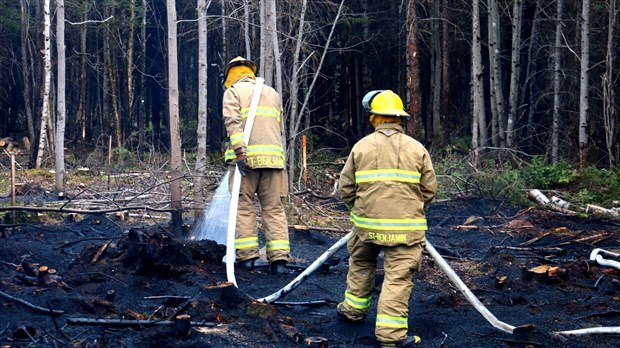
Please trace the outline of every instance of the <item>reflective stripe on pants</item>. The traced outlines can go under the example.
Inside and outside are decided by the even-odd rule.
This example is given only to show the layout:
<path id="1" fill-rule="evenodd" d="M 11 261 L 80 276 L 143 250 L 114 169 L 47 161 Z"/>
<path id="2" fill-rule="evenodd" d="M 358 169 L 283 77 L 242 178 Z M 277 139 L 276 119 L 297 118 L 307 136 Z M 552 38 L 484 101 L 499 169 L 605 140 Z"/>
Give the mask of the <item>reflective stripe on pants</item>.
<path id="1" fill-rule="evenodd" d="M 242 178 L 236 224 L 236 244 L 243 246 L 236 249 L 237 262 L 253 258 L 259 258 L 258 236 L 256 222 L 256 214 L 254 206 L 254 200 L 256 195 L 261 206 L 262 216 L 262 223 L 267 244 L 267 258 L 270 263 L 277 260 L 289 260 L 290 249 L 288 231 L 288 225 L 281 197 L 281 181 L 284 177 L 282 169 L 254 169 Z M 228 186 L 232 189 L 232 175 Z M 256 243 L 248 243 L 248 241 L 256 241 Z"/>
<path id="2" fill-rule="evenodd" d="M 378 254 L 383 250 L 384 254 L 384 267 L 385 275 L 378 301 L 375 334 L 379 342 L 397 342 L 405 339 L 408 331 L 408 305 L 413 285 L 412 274 L 419 268 L 423 247 L 421 243 L 410 246 L 402 245 L 390 247 L 383 247 L 375 244 L 363 242 L 357 235 L 353 235 L 348 242 L 349 257 L 349 270 L 347 276 L 347 288 L 345 293 L 358 299 L 369 299 L 374 285 Z M 357 308 L 347 301 L 347 295 L 346 296 L 341 310 L 351 319 L 361 319 L 367 314 L 368 308 Z"/>

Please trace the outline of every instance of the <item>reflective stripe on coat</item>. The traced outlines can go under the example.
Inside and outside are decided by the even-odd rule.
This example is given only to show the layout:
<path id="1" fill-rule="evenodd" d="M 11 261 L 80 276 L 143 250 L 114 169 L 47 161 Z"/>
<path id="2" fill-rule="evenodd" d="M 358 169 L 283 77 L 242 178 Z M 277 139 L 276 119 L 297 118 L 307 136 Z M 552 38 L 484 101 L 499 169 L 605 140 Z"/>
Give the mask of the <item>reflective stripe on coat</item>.
<path id="1" fill-rule="evenodd" d="M 339 195 L 351 210 L 351 220 L 355 226 L 356 233 L 364 241 L 382 245 L 411 245 L 423 241 L 427 224 L 424 211 L 435 195 L 437 188 L 436 178 L 428 151 L 421 143 L 406 135 L 400 125 L 389 123 L 383 123 L 378 125 L 373 133 L 365 137 L 355 144 L 340 175 L 339 184 Z"/>

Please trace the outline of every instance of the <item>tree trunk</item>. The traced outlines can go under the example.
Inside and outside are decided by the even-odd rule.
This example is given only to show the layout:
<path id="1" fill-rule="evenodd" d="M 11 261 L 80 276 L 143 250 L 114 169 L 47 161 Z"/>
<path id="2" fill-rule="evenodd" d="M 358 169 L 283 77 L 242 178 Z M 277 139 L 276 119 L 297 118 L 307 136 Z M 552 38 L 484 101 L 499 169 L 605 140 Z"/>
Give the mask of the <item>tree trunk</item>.
<path id="1" fill-rule="evenodd" d="M 442 9 L 442 80 L 442 113 L 447 117 L 450 113 L 450 70 L 449 72 L 450 64 L 450 40 L 448 31 L 450 16 L 449 17 L 448 6 L 449 0 L 443 0 Z"/>
<path id="2" fill-rule="evenodd" d="M 535 53 L 538 51 L 538 46 L 541 17 L 541 0 L 536 0 L 534 16 L 528 48 L 526 72 L 525 73 L 525 81 L 527 81 L 527 100 L 524 102 L 527 107 L 527 117 L 525 135 L 525 139 L 533 139 L 533 135 L 534 129 L 533 124 L 535 109 L 535 79 L 538 63 L 538 54 Z M 533 142 L 528 141 L 527 146 L 528 152 L 531 152 L 533 147 Z"/>
<path id="3" fill-rule="evenodd" d="M 112 28 L 107 27 L 105 30 L 104 39 L 104 61 L 106 65 L 105 69 L 107 72 L 107 90 L 109 94 L 108 100 L 112 109 L 113 131 L 114 139 L 118 148 L 124 147 L 121 130 L 121 118 L 119 106 L 118 73 L 118 68 L 112 53 L 113 47 L 113 41 L 111 33 Z M 110 5 L 110 16 L 114 16 L 115 12 L 114 7 Z"/>
<path id="4" fill-rule="evenodd" d="M 198 107 L 197 146 L 197 153 L 195 167 L 196 174 L 195 181 L 195 206 L 194 215 L 197 220 L 200 216 L 204 208 L 204 194 L 203 179 L 206 171 L 207 159 L 207 70 L 208 66 L 207 55 L 207 9 L 206 0 L 197 0 L 198 32 Z"/>
<path id="5" fill-rule="evenodd" d="M 263 17 L 260 22 L 261 32 L 261 65 L 260 63 L 261 74 L 265 80 L 265 84 L 272 86 L 274 81 L 274 64 L 275 59 L 274 54 L 274 38 L 276 27 L 275 28 L 276 18 L 276 0 L 261 0 L 261 13 Z"/>
<path id="6" fill-rule="evenodd" d="M 479 5 L 479 0 L 472 0 L 473 7 L 472 16 L 472 83 L 472 137 L 471 142 L 472 152 L 472 165 L 477 165 L 479 150 L 479 144 L 485 144 L 486 140 L 486 127 L 484 103 L 484 89 L 482 81 L 483 77 L 481 58 L 480 16 Z"/>
<path id="7" fill-rule="evenodd" d="M 431 132 L 433 141 L 437 145 L 441 145 L 443 142 L 443 132 L 441 124 L 441 92 L 442 88 L 441 84 L 442 78 L 442 57 L 440 23 L 440 4 L 441 0 L 435 0 L 436 6 L 434 12 L 437 19 L 432 21 L 431 28 L 431 34 L 433 39 L 431 41 L 431 80 L 432 78 L 431 87 L 432 123 Z"/>
<path id="8" fill-rule="evenodd" d="M 298 99 L 299 82 L 300 56 L 302 42 L 304 34 L 304 21 L 307 8 L 307 0 L 302 0 L 297 37 L 295 42 L 295 46 L 292 58 L 292 63 L 290 87 L 289 86 L 290 94 L 289 131 L 288 134 L 292 139 L 287 150 L 287 158 L 289 174 L 288 176 L 289 182 L 289 188 L 292 187 L 295 173 L 295 155 L 296 153 L 294 148 L 295 144 L 295 125 L 301 116 L 298 113 L 299 100 Z"/>
<path id="9" fill-rule="evenodd" d="M 147 8 L 148 10 L 147 0 L 142 0 L 142 8 L 141 33 L 141 49 L 142 53 L 140 59 L 140 64 L 142 73 L 140 75 L 140 98 L 138 116 L 138 127 L 139 131 L 138 150 L 138 157 L 142 160 L 145 141 L 146 115 L 146 103 L 145 101 L 147 93 L 146 78 L 146 53 L 147 41 L 146 28 Z"/>
<path id="10" fill-rule="evenodd" d="M 506 146 L 512 148 L 515 146 L 514 141 L 514 123 L 517 118 L 519 94 L 520 59 L 521 43 L 522 11 L 523 4 L 521 0 L 514 0 L 513 9 L 512 36 L 511 72 L 510 80 L 509 103 L 509 112 L 507 116 L 506 131 Z"/>
<path id="11" fill-rule="evenodd" d="M 136 16 L 136 11 L 135 0 L 130 0 L 129 8 L 130 12 L 128 41 L 127 46 L 127 68 L 126 72 L 127 86 L 127 107 L 125 117 L 130 129 L 133 123 L 133 119 L 134 115 L 133 111 L 134 101 L 134 95 L 135 91 L 133 74 L 134 68 L 134 63 L 133 59 L 134 55 L 135 37 L 135 28 L 134 24 Z"/>
<path id="12" fill-rule="evenodd" d="M 330 46 L 335 30 L 337 24 L 341 16 L 345 0 L 341 0 L 338 9 L 338 11 L 334 19 L 319 61 L 313 76 L 312 81 L 306 90 L 304 100 L 299 110 L 299 115 L 295 121 L 291 120 L 291 123 L 294 123 L 293 131 L 289 133 L 291 137 L 291 143 L 295 144 L 296 141 L 301 119 L 301 115 L 309 108 L 309 101 L 316 83 L 321 73 L 321 69 Z M 291 166 L 289 170 L 290 172 L 289 178 L 294 176 L 295 172 Z M 309 111 L 308 116 L 309 118 Z"/>
<path id="13" fill-rule="evenodd" d="M 246 59 L 251 60 L 252 55 L 251 55 L 250 32 L 250 5 L 249 0 L 244 0 L 244 24 L 243 22 L 244 30 L 244 39 L 245 43 L 246 53 L 245 55 Z"/>
<path id="14" fill-rule="evenodd" d="M 617 125 L 617 110 L 615 102 L 615 95 L 614 84 L 615 72 L 614 68 L 615 36 L 616 19 L 618 14 L 615 0 L 609 0 L 607 3 L 609 15 L 608 16 L 608 32 L 606 58 L 606 68 L 602 83 L 603 87 L 603 114 L 605 129 L 605 136 L 609 169 L 612 170 L 616 163 L 616 155 L 614 147 L 618 145 L 615 142 L 615 137 Z"/>
<path id="15" fill-rule="evenodd" d="M 87 113 L 86 108 L 86 96 L 87 92 L 86 88 L 87 84 L 86 72 L 87 54 L 86 56 L 87 44 L 87 30 L 88 26 L 86 22 L 88 18 L 88 3 L 84 2 L 82 6 L 84 23 L 80 27 L 80 78 L 79 76 L 80 84 L 78 114 L 78 118 L 80 121 L 80 125 L 81 131 L 80 138 L 82 149 L 84 149 L 86 142 L 86 117 Z"/>
<path id="16" fill-rule="evenodd" d="M 181 177 L 180 172 L 182 161 L 181 144 L 179 122 L 179 97 L 178 74 L 177 33 L 177 17 L 175 0 L 166 0 L 167 8 L 167 15 L 168 31 L 167 35 L 168 45 L 168 97 L 170 136 L 171 175 L 174 180 L 170 184 L 171 195 L 172 221 L 172 226 L 173 234 L 180 237 L 182 234 L 182 222 Z"/>
<path id="17" fill-rule="evenodd" d="M 221 0 L 220 3 L 221 13 L 220 11 L 221 16 L 222 36 L 222 49 L 223 55 L 222 60 L 225 65 L 230 59 L 235 58 L 229 56 L 228 47 L 227 40 L 228 42 L 227 31 L 226 8 L 226 4 L 229 0 Z"/>
<path id="18" fill-rule="evenodd" d="M 559 142 L 560 134 L 559 129 L 561 98 L 560 90 L 561 66 L 562 29 L 563 7 L 563 0 L 556 0 L 556 19 L 555 38 L 553 58 L 554 69 L 553 72 L 553 107 L 552 130 L 552 137 L 551 141 L 552 145 L 551 154 L 551 159 L 554 164 L 559 161 Z M 533 100 L 532 96 L 529 97 Z"/>
<path id="19" fill-rule="evenodd" d="M 55 142 L 56 140 L 55 162 L 55 186 L 56 190 L 63 192 L 65 188 L 65 169 L 64 148 L 66 104 L 65 106 L 66 66 L 65 49 L 64 0 L 56 0 L 57 10 L 56 38 L 57 42 L 57 112 L 56 133 Z"/>
<path id="20" fill-rule="evenodd" d="M 21 65 L 23 85 L 24 111 L 26 116 L 28 131 L 28 135 L 30 142 L 34 141 L 36 137 L 35 130 L 33 113 L 31 89 L 32 89 L 31 78 L 30 73 L 31 69 L 28 63 L 28 58 L 29 26 L 29 18 L 27 8 L 24 0 L 20 0 L 20 23 L 21 45 Z"/>
<path id="21" fill-rule="evenodd" d="M 420 76 L 419 57 L 417 40 L 418 30 L 417 12 L 416 10 L 417 0 L 407 0 L 407 25 L 406 29 L 407 41 L 407 88 L 409 92 L 409 102 L 408 113 L 413 116 L 408 119 L 407 130 L 407 134 L 415 138 L 419 137 L 420 130 L 421 126 L 420 122 L 421 118 L 420 105 L 420 99 L 421 101 L 419 74 Z"/>
<path id="22" fill-rule="evenodd" d="M 588 98 L 589 80 L 589 75 L 588 71 L 589 65 L 589 39 L 590 5 L 590 0 L 583 0 L 582 5 L 581 20 L 581 43 L 580 66 L 580 82 L 579 105 L 579 163 L 581 168 L 588 166 L 588 158 L 587 154 L 588 146 L 588 120 L 589 102 Z"/>
<path id="23" fill-rule="evenodd" d="M 490 76 L 489 89 L 491 102 L 490 106 L 492 117 L 492 141 L 494 146 L 504 146 L 505 142 L 504 123 L 504 102 L 501 71 L 501 54 L 500 49 L 501 41 L 500 18 L 497 0 L 489 0 L 488 34 L 489 38 L 489 44 L 488 48 L 489 54 Z M 481 138 L 483 133 L 481 129 Z M 481 128 L 484 125 L 480 124 Z M 481 144 L 484 146 L 484 142 Z"/>
<path id="24" fill-rule="evenodd" d="M 43 53 L 44 57 L 44 74 L 43 97 L 43 103 L 41 111 L 41 121 L 38 150 L 36 160 L 36 168 L 41 168 L 47 139 L 48 128 L 50 115 L 49 116 L 50 108 L 50 96 L 51 74 L 51 60 L 50 27 L 50 0 L 44 0 L 44 28 L 43 32 L 44 40 L 44 49 Z"/>

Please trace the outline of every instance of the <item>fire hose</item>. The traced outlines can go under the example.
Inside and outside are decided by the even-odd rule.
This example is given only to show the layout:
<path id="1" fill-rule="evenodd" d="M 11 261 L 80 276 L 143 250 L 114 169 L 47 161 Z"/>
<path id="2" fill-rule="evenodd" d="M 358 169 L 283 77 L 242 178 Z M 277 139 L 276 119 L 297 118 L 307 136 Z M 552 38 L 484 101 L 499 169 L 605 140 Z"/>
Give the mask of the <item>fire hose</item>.
<path id="1" fill-rule="evenodd" d="M 600 248 L 597 248 L 591 251 L 590 258 L 591 261 L 595 261 L 599 264 L 605 266 L 612 267 L 620 269 L 620 262 L 603 258 L 602 254 L 606 254 L 608 256 L 613 257 L 617 260 L 620 254 L 608 251 Z"/>
<path id="2" fill-rule="evenodd" d="M 235 242 L 236 220 L 241 181 L 241 173 L 238 167 L 236 168 L 233 179 L 233 184 L 231 192 L 231 202 L 230 206 L 226 242 L 226 254 L 225 258 L 227 278 L 228 281 L 238 287 L 236 281 L 234 272 L 235 254 Z M 262 89 L 264 83 L 264 79 L 260 77 L 257 77 L 253 95 L 251 101 L 244 130 L 244 141 L 246 145 L 248 144 L 252 130 L 256 112 Z"/>
<path id="3" fill-rule="evenodd" d="M 487 321 L 494 327 L 502 331 L 512 334 L 522 334 L 533 330 L 534 326 L 530 324 L 515 327 L 515 326 L 508 324 L 497 319 L 479 300 L 463 282 L 449 265 L 427 239 L 425 247 L 427 251 L 448 277 L 458 288 L 466 298 Z M 348 239 L 352 236 L 353 232 L 350 232 L 333 245 L 311 264 L 310 266 L 284 287 L 271 295 L 258 299 L 258 301 L 263 302 L 272 303 L 285 296 L 297 287 L 333 255 L 337 251 L 347 243 Z"/>

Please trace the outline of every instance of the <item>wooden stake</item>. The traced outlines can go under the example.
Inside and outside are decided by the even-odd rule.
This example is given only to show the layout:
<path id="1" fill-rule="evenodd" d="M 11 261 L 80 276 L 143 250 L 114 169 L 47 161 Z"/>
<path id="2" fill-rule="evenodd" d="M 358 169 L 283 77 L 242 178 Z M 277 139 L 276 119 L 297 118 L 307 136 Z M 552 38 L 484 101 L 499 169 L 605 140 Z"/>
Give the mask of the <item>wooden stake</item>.
<path id="1" fill-rule="evenodd" d="M 16 207 L 16 192 L 15 185 L 16 187 L 15 180 L 16 176 L 15 167 L 15 155 L 12 151 L 11 154 L 11 183 L 12 201 L 12 205 Z M 16 213 L 14 210 L 12 213 L 12 223 L 16 225 Z"/>
<path id="2" fill-rule="evenodd" d="M 108 157 L 108 171 L 107 184 L 107 188 L 109 191 L 110 187 L 111 167 L 112 153 L 112 137 L 110 134 L 109 140 L 109 144 L 108 148 L 109 152 Z"/>
<path id="3" fill-rule="evenodd" d="M 302 137 L 302 154 L 303 180 L 305 185 L 307 185 L 307 139 L 305 134 L 303 134 Z"/>

